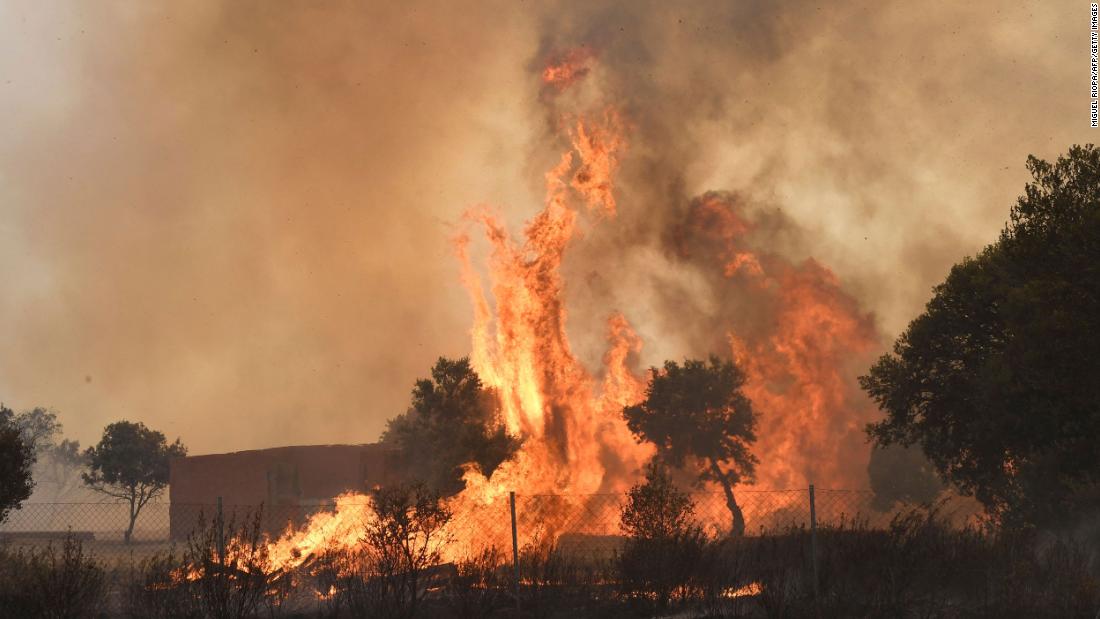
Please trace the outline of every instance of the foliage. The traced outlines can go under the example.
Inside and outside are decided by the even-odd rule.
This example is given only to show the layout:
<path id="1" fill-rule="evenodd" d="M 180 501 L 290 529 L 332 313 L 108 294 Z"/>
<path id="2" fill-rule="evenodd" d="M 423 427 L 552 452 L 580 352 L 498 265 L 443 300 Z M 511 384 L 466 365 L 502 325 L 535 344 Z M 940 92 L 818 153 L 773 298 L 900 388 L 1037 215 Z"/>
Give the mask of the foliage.
<path id="1" fill-rule="evenodd" d="M 25 440 L 35 451 L 35 455 L 40 457 L 43 452 L 54 445 L 57 437 L 61 435 L 62 427 L 58 421 L 56 412 L 42 407 L 37 407 L 15 415 L 13 422 L 20 430 Z"/>
<path id="2" fill-rule="evenodd" d="M 0 547 L 0 612 L 12 617 L 45 617 L 70 618 L 97 617 L 105 602 L 106 592 L 106 577 L 104 567 L 84 550 L 81 542 L 71 534 L 66 536 L 59 550 L 51 544 L 42 549 L 20 549 L 13 552 Z"/>
<path id="3" fill-rule="evenodd" d="M 756 416 L 750 400 L 741 392 L 746 376 L 734 363 L 712 356 L 708 363 L 697 360 L 686 360 L 682 366 L 673 361 L 666 361 L 663 370 L 652 368 L 644 402 L 624 409 L 623 414 L 630 429 L 639 440 L 648 441 L 656 445 L 659 457 L 671 466 L 682 467 L 691 459 L 701 461 L 700 481 L 710 480 L 718 483 L 723 489 L 732 518 L 732 534 L 744 534 L 744 517 L 732 491 L 735 484 L 752 479 L 757 460 L 750 450 L 751 443 L 755 441 Z"/>
<path id="4" fill-rule="evenodd" d="M 146 619 L 196 618 L 201 616 L 197 591 L 197 586 L 188 580 L 181 579 L 181 575 L 186 571 L 185 563 L 173 550 L 163 554 L 159 553 L 141 562 L 138 567 L 139 574 L 131 580 L 126 590 L 127 596 L 125 600 L 127 613 L 131 617 Z"/>
<path id="5" fill-rule="evenodd" d="M 886 413 L 886 419 L 867 428 L 877 444 L 919 444 L 943 477 L 966 493 L 974 495 L 1005 523 L 1042 525 L 1064 522 L 1100 505 L 1100 389 L 1100 271 L 1100 151 L 1091 145 L 1074 147 L 1054 164 L 1030 157 L 1027 166 L 1034 178 L 1011 211 L 1010 221 L 995 244 L 954 266 L 925 308 L 895 343 L 892 354 L 883 355 L 860 380 L 863 388 Z"/>
<path id="6" fill-rule="evenodd" d="M 442 503 L 439 495 L 421 482 L 381 487 L 373 491 L 371 498 L 373 516 L 364 523 L 362 547 L 343 559 L 345 577 L 341 579 L 341 589 L 352 616 L 365 616 L 398 619 L 407 619 L 415 616 L 426 591 L 428 578 L 441 563 L 441 551 L 450 541 L 444 530 L 453 515 Z"/>
<path id="7" fill-rule="evenodd" d="M 887 511 L 897 503 L 908 504 L 930 504 L 943 491 L 944 486 L 932 464 L 918 448 L 894 444 L 886 446 L 873 446 L 868 465 L 868 474 L 871 488 L 874 493 L 872 507 L 881 511 Z"/>
<path id="8" fill-rule="evenodd" d="M 620 567 L 624 589 L 630 594 L 651 596 L 660 610 L 666 607 L 675 591 L 684 589 L 691 581 L 707 540 L 701 529 L 693 520 L 694 507 L 688 496 L 676 489 L 661 463 L 653 462 L 647 468 L 645 483 L 634 486 L 629 492 L 621 513 L 621 529 L 626 538 L 620 560 Z"/>
<path id="9" fill-rule="evenodd" d="M 86 455 L 80 448 L 79 441 L 64 439 L 45 449 L 35 467 L 34 472 L 36 483 L 39 488 L 48 489 L 50 493 L 50 501 L 59 502 L 68 499 L 82 487 L 82 475 L 88 464 Z"/>
<path id="10" fill-rule="evenodd" d="M 676 538 L 676 530 L 691 530 L 690 504 L 665 479 L 633 492 L 634 515 L 623 520 L 631 537 L 618 555 L 600 555 L 591 537 L 538 535 L 520 550 L 521 613 L 513 612 L 511 555 L 502 556 L 491 550 L 449 566 L 436 558 L 421 562 L 414 589 L 419 592 L 415 611 L 397 596 L 410 581 L 400 562 L 384 563 L 369 542 L 329 571 L 336 579 L 292 592 L 290 586 L 307 584 L 324 562 L 310 560 L 291 572 L 266 572 L 265 544 L 258 530 L 259 517 L 245 516 L 235 525 L 232 511 L 223 524 L 202 521 L 181 556 L 161 555 L 135 565 L 121 562 L 113 574 L 86 554 L 74 539 L 57 549 L 11 551 L 0 545 L 0 617 L 121 616 L 167 618 L 294 616 L 367 617 L 601 617 L 674 616 L 654 609 L 665 596 L 677 606 L 675 616 L 716 617 L 1094 617 L 1100 606 L 1100 565 L 1095 554 L 1097 537 L 1057 536 L 1026 530 L 949 526 L 938 506 L 902 512 L 884 529 L 870 529 L 865 521 L 842 521 L 817 528 L 818 596 L 814 595 L 810 532 L 798 527 L 759 535 L 710 539 L 688 534 L 687 542 L 666 547 L 634 545 L 634 538 L 649 540 Z M 450 541 L 441 535 L 431 534 L 435 549 Z M 103 591 L 109 585 L 126 587 L 123 591 Z M 322 600 L 312 592 L 336 593 Z M 417 500 L 398 501 L 411 508 Z M 439 555 L 413 551 L 412 556 Z"/>
<path id="11" fill-rule="evenodd" d="M 143 507 L 150 501 L 160 495 L 168 483 L 169 465 L 170 458 L 186 456 L 186 449 L 178 439 L 169 445 L 163 433 L 149 429 L 141 422 L 118 421 L 107 426 L 99 443 L 87 449 L 88 472 L 82 475 L 84 482 L 93 490 L 114 498 L 128 502 L 130 510 L 129 524 L 125 534 L 126 542 L 130 541 L 138 515 Z"/>
<path id="12" fill-rule="evenodd" d="M 193 583 L 197 605 L 203 616 L 218 619 L 241 619 L 254 616 L 272 589 L 272 575 L 265 571 L 267 563 L 267 547 L 262 525 L 262 510 L 257 510 L 250 519 L 246 515 L 238 526 L 236 513 L 231 514 L 228 521 L 220 510 L 209 523 L 200 517 L 199 526 L 189 535 L 187 550 L 184 556 L 184 565 L 190 570 L 197 570 L 199 576 Z"/>
<path id="13" fill-rule="evenodd" d="M 560 540 L 540 529 L 519 549 L 520 605 L 526 615 L 539 618 L 591 616 L 605 618 L 623 614 L 624 608 L 612 595 L 619 589 L 619 563 L 612 557 L 591 556 L 575 547 L 571 549 L 559 544 Z"/>
<path id="14" fill-rule="evenodd" d="M 487 477 L 500 464 L 514 455 L 519 446 L 518 439 L 509 435 L 500 418 L 496 395 L 485 388 L 467 358 L 456 360 L 440 358 L 431 371 L 431 379 L 418 379 L 412 391 L 412 406 L 407 412 L 390 420 L 381 442 L 398 447 L 405 468 L 411 478 L 423 481 L 431 488 L 445 495 L 457 493 L 463 488 L 462 466 L 474 462 Z"/>
<path id="15" fill-rule="evenodd" d="M 76 440 L 61 439 L 63 427 L 59 421 L 55 411 L 41 407 L 37 407 L 14 416 L 14 423 L 20 430 L 26 442 L 32 446 L 36 461 L 32 471 L 36 489 L 35 500 L 44 500 L 36 494 L 45 491 L 49 492 L 48 500 L 56 502 L 69 497 L 81 484 L 81 473 L 87 465 L 87 461 Z"/>
<path id="16" fill-rule="evenodd" d="M 461 619 L 484 619 L 509 606 L 510 599 L 507 593 L 510 580 L 502 574 L 505 563 L 502 553 L 495 547 L 489 547 L 456 563 L 455 572 L 448 585 L 446 593 L 447 615 Z"/>
<path id="17" fill-rule="evenodd" d="M 19 507 L 31 495 L 34 486 L 32 470 L 35 460 L 33 446 L 26 441 L 21 431 L 13 422 L 14 416 L 12 410 L 0 405 L 0 523 L 4 520 L 10 511 Z"/>
<path id="18" fill-rule="evenodd" d="M 819 598 L 814 601 L 809 535 L 806 529 L 792 529 L 775 535 L 741 540 L 736 551 L 748 558 L 748 570 L 744 574 L 759 585 L 759 602 L 769 616 L 891 617 L 903 616 L 1040 617 L 1092 617 L 1100 606 L 1100 575 L 1079 542 L 1068 539 L 1041 539 L 1034 533 L 949 526 L 935 506 L 899 512 L 886 530 L 871 529 L 861 522 L 820 527 L 817 532 Z"/>
<path id="19" fill-rule="evenodd" d="M 621 510 L 620 525 L 623 535 L 632 540 L 641 539 L 662 539 L 673 538 L 693 527 L 694 506 L 687 494 L 678 490 L 673 483 L 668 473 L 659 461 L 653 461 L 646 468 L 645 482 L 634 486 L 628 492 L 626 502 Z"/>
<path id="20" fill-rule="evenodd" d="M 131 582 L 126 600 L 128 613 L 133 617 L 239 619 L 257 616 L 262 608 L 272 611 L 280 607 L 286 596 L 289 579 L 284 574 L 268 572 L 267 540 L 262 530 L 262 511 L 244 515 L 238 520 L 235 510 L 227 519 L 220 511 L 209 521 L 201 513 L 196 527 L 188 537 L 182 556 L 171 552 L 155 555 L 140 564 L 140 576 Z"/>

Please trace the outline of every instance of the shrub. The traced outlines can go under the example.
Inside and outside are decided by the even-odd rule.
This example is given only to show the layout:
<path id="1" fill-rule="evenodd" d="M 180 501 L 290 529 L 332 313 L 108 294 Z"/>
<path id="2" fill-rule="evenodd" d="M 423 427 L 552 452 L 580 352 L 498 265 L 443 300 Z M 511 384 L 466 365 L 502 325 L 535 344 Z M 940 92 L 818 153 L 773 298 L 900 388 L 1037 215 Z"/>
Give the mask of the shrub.
<path id="1" fill-rule="evenodd" d="M 65 537 L 59 550 L 52 543 L 43 549 L 0 550 L 0 609 L 14 617 L 82 618 L 96 616 L 104 605 L 106 590 L 105 570 L 101 564 L 83 550 L 82 542 L 70 534 Z"/>
<path id="2" fill-rule="evenodd" d="M 494 547 L 489 547 L 455 564 L 455 572 L 447 588 L 446 604 L 450 615 L 461 619 L 483 619 L 510 605 L 511 600 L 507 594 L 511 580 L 501 573 L 506 567 L 502 554 Z"/>
<path id="3" fill-rule="evenodd" d="M 196 584 L 182 576 L 187 573 L 184 561 L 173 552 L 157 554 L 139 564 L 139 576 L 129 583 L 125 602 L 128 616 L 138 618 L 161 619 L 180 619 L 200 617 L 201 611 Z"/>
<path id="4" fill-rule="evenodd" d="M 616 592 L 619 569 L 617 560 L 612 561 L 596 556 L 588 556 L 560 545 L 555 537 L 540 530 L 519 550 L 519 567 L 521 586 L 521 605 L 523 616 L 542 617 L 611 617 L 621 613 L 619 601 L 610 595 Z"/>
<path id="5" fill-rule="evenodd" d="M 339 589 L 352 615 L 399 619 L 413 618 L 427 589 L 426 576 L 441 563 L 441 550 L 450 541 L 444 529 L 451 518 L 451 512 L 442 504 L 440 495 L 419 483 L 388 486 L 377 489 L 371 495 L 373 514 L 364 524 L 362 547 L 345 555 L 337 561 L 343 565 Z"/>
<path id="6" fill-rule="evenodd" d="M 675 593 L 683 594 L 686 587 L 690 584 L 706 543 L 706 538 L 701 528 L 693 522 L 694 507 L 687 495 L 676 489 L 664 468 L 656 461 L 648 466 L 644 483 L 635 486 L 630 490 L 621 514 L 621 529 L 626 538 L 620 558 L 620 567 L 624 590 L 629 595 L 653 600 L 658 608 L 665 609 Z"/>
<path id="7" fill-rule="evenodd" d="M 249 519 L 247 514 L 238 525 L 235 511 L 227 522 L 220 510 L 209 524 L 200 514 L 199 526 L 189 535 L 187 549 L 183 562 L 187 569 L 197 572 L 198 577 L 192 584 L 193 595 L 197 596 L 198 606 L 204 616 L 220 619 L 237 619 L 253 616 L 265 600 L 274 575 L 267 571 L 267 549 L 263 533 L 261 508 Z"/>

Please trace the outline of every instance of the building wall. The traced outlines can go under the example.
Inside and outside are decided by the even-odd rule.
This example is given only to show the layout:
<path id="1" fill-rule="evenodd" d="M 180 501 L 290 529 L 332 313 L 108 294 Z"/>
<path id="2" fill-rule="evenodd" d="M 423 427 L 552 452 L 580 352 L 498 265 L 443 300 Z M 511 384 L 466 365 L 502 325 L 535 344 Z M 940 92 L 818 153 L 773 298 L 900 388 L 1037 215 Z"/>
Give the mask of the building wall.
<path id="1" fill-rule="evenodd" d="M 365 492 L 374 486 L 395 481 L 392 450 L 377 444 L 362 445 L 338 445 L 296 446 L 177 458 L 170 463 L 169 487 L 171 532 L 174 539 L 184 539 L 197 523 L 200 512 L 210 520 L 220 497 L 226 515 L 237 514 L 239 520 L 263 505 L 263 527 L 270 532 L 281 530 L 288 524 L 302 522 L 313 512 L 331 503 L 334 497 L 348 491 Z"/>

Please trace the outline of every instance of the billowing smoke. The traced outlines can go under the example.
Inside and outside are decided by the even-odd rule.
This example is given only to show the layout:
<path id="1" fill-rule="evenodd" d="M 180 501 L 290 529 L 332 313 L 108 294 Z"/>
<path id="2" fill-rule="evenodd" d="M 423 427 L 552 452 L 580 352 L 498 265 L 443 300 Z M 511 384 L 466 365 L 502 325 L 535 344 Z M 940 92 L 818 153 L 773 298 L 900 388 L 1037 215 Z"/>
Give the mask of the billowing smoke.
<path id="1" fill-rule="evenodd" d="M 917 125 L 947 122 L 917 102 L 878 108 L 884 96 L 914 91 L 904 74 L 890 80 L 873 36 L 832 37 L 864 18 L 871 34 L 898 19 L 914 19 L 932 33 L 942 16 L 930 20 L 904 10 L 852 5 L 825 12 L 813 3 L 749 3 L 712 6 L 653 5 L 641 12 L 634 3 L 600 4 L 583 11 L 562 10 L 547 17 L 539 57 L 575 67 L 556 76 L 545 95 L 553 125 L 561 108 L 609 100 L 622 109 L 630 128 L 619 193 L 618 222 L 595 225 L 567 264 L 568 281 L 585 283 L 570 289 L 574 340 L 583 342 L 609 307 L 623 312 L 639 331 L 648 364 L 676 356 L 733 355 L 750 371 L 749 392 L 761 413 L 759 482 L 770 487 L 795 487 L 814 480 L 836 487 L 865 487 L 868 448 L 862 428 L 877 415 L 854 380 L 897 332 L 950 263 L 970 251 L 975 222 L 955 219 L 987 209 L 1004 217 L 1006 188 L 983 195 L 937 169 L 934 182 L 905 197 L 889 188 L 912 187 L 937 164 L 927 159 L 962 135 L 958 128 L 918 137 Z M 938 76 L 910 62 L 904 69 L 940 89 L 957 79 L 954 65 L 937 65 Z M 996 160 L 989 137 L 966 150 L 974 171 Z M 920 209 L 931 196 L 951 196 L 932 220 Z M 902 36 L 893 58 L 911 58 L 919 44 Z M 982 29 L 968 14 L 954 14 L 966 28 Z M 966 85 L 956 83 L 961 100 L 977 104 Z M 589 360 L 596 356 L 600 341 L 590 338 Z M 585 84 L 562 93 L 563 81 Z M 944 49 L 921 51 L 923 62 Z M 996 169 L 984 169 L 985 181 L 998 176 Z M 984 37 L 1002 36 L 999 23 Z M 953 256 L 939 247 L 960 247 Z"/>
<path id="2" fill-rule="evenodd" d="M 1021 163 L 1029 151 L 1048 158 L 1082 136 L 1086 116 L 1075 33 L 1085 20 L 1073 6 L 928 3 L 562 3 L 551 5 L 422 3 L 297 5 L 198 3 L 89 10 L 84 4 L 13 3 L 2 7 L 0 226 L 0 397 L 13 407 L 56 406 L 70 434 L 88 443 L 109 420 L 132 417 L 184 439 L 195 453 L 293 443 L 370 441 L 408 401 L 408 389 L 437 356 L 468 353 L 471 315 L 449 242 L 462 212 L 478 202 L 496 205 L 515 226 L 539 209 L 542 178 L 560 149 L 549 138 L 562 110 L 608 99 L 618 102 L 628 127 L 614 222 L 588 225 L 563 264 L 570 340 L 588 366 L 598 368 L 608 312 L 620 310 L 642 338 L 641 367 L 688 355 L 743 353 L 759 363 L 759 401 L 781 396 L 807 410 L 805 433 L 826 427 L 839 444 L 790 444 L 808 455 L 800 470 L 762 470 L 761 484 L 801 484 L 804 475 L 851 480 L 862 464 L 836 463 L 870 412 L 852 391 L 855 376 L 919 308 L 950 264 L 994 237 L 1026 176 Z M 805 342 L 817 342 L 834 364 L 810 369 L 838 384 L 840 401 L 801 388 L 790 363 Z M 576 87 L 558 93 L 539 80 L 547 59 L 578 49 L 593 60 Z M 793 321 L 791 290 L 845 319 L 827 324 L 845 337 L 817 339 L 822 323 Z M 788 333 L 790 355 L 777 357 L 776 337 Z M 721 221 L 739 223 L 722 237 Z"/>

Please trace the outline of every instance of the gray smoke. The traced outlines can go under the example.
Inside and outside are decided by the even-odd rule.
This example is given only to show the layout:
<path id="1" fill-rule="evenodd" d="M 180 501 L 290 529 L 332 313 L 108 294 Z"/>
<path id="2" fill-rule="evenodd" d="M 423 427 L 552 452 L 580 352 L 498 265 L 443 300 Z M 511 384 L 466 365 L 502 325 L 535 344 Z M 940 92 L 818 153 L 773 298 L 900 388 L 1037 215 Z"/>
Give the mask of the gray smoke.
<path id="1" fill-rule="evenodd" d="M 183 439 L 195 453 L 297 443 L 370 441 L 408 402 L 408 390 L 438 356 L 465 354 L 470 315 L 448 242 L 461 211 L 476 203 L 496 204 L 516 227 L 539 208 L 542 172 L 558 145 L 547 139 L 548 108 L 534 71 L 550 51 L 587 43 L 598 50 L 600 69 L 589 76 L 600 94 L 619 103 L 633 126 L 620 184 L 618 221 L 591 225 L 567 262 L 573 340 L 587 361 L 599 359 L 606 312 L 622 309 L 647 341 L 642 364 L 699 353 L 707 344 L 668 312 L 685 293 L 703 316 L 729 305 L 697 270 L 675 259 L 666 237 L 696 196 L 713 189 L 733 191 L 756 212 L 776 219 L 771 250 L 794 261 L 811 255 L 832 268 L 888 338 L 904 327 L 950 264 L 993 238 L 1026 177 L 1021 163 L 1028 152 L 1049 158 L 1086 135 L 1083 63 L 1085 9 L 1067 4 L 933 3 L 559 3 L 534 7 L 504 2 L 327 3 L 205 2 L 147 5 L 14 1 L 0 6 L 0 282 L 0 395 L 11 407 L 50 406 L 59 409 L 69 435 L 89 444 L 108 421 L 130 417 Z"/>

